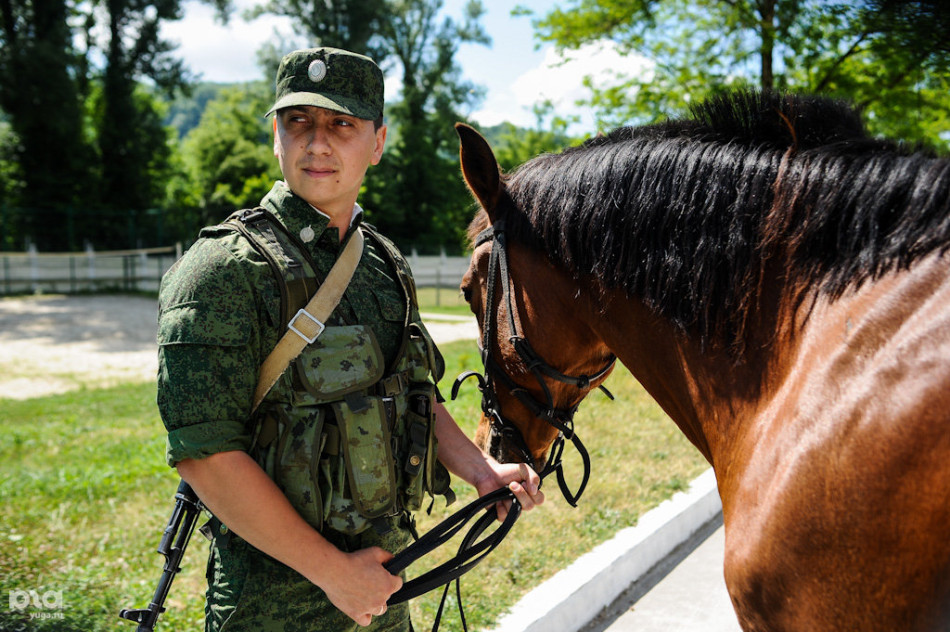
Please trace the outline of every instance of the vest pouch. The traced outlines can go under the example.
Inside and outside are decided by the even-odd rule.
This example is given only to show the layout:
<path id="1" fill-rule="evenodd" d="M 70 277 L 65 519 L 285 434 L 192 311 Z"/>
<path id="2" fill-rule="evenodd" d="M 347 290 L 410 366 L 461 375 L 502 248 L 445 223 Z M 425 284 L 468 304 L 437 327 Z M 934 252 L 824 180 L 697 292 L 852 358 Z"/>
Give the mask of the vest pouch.
<path id="1" fill-rule="evenodd" d="M 256 460 L 275 482 L 301 517 L 317 530 L 322 529 L 324 520 L 324 502 L 318 482 L 321 455 L 326 441 L 324 430 L 325 410 L 315 407 L 294 409 L 292 418 L 283 407 L 272 407 L 261 423 L 261 431 L 257 443 Z"/>
<path id="2" fill-rule="evenodd" d="M 454 495 L 450 488 L 450 477 L 448 472 L 437 458 L 438 442 L 435 433 L 435 416 L 434 412 L 435 388 L 430 382 L 413 384 L 408 394 L 408 408 L 406 416 L 406 432 L 404 442 L 405 457 L 402 462 L 403 486 L 403 502 L 407 509 L 414 511 L 421 509 L 425 495 L 432 497 L 439 495 L 445 496 L 447 505 L 454 501 Z"/>
<path id="3" fill-rule="evenodd" d="M 405 430 L 405 457 L 402 464 L 403 472 L 403 481 L 404 505 L 411 511 L 418 511 L 422 505 L 426 485 L 427 471 L 431 466 L 431 462 L 434 458 L 434 415 L 432 406 L 434 389 L 415 388 L 409 391 Z"/>
<path id="4" fill-rule="evenodd" d="M 368 389 L 383 377 L 385 368 L 383 355 L 372 329 L 362 325 L 328 326 L 314 342 L 306 347 L 295 360 L 295 377 L 303 388 L 294 390 L 294 404 L 299 405 L 314 405 L 340 401 L 346 394 Z"/>
<path id="5" fill-rule="evenodd" d="M 320 463 L 320 474 L 319 483 L 322 491 L 324 523 L 327 528 L 349 535 L 357 535 L 371 526 L 370 521 L 360 515 L 356 510 L 347 487 L 347 471 L 341 449 L 340 433 L 336 424 L 330 423 L 325 426 L 326 439 L 325 448 Z"/>
<path id="6" fill-rule="evenodd" d="M 328 524 L 336 530 L 351 534 L 354 529 L 362 530 L 366 527 L 353 517 L 354 512 L 367 521 L 394 513 L 396 509 L 396 480 L 387 412 L 382 398 L 353 394 L 342 401 L 334 402 L 332 406 L 340 436 L 340 451 L 345 471 L 345 488 L 336 487 L 327 520 Z M 338 472 L 335 483 L 340 484 Z"/>

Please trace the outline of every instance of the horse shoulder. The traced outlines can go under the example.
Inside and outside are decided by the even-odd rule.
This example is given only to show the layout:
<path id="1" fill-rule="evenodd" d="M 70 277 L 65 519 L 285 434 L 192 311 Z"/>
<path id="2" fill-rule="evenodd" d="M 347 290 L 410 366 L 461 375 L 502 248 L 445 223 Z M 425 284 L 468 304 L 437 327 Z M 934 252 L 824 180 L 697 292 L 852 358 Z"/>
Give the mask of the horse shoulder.
<path id="1" fill-rule="evenodd" d="M 749 619 L 749 629 L 757 629 L 755 619 L 765 616 L 773 629 L 814 629 L 886 629 L 930 629 L 920 622 L 938 603 L 946 603 L 950 586 L 950 450 L 950 268 L 945 257 L 932 256 L 911 269 L 891 274 L 834 300 L 818 298 L 802 307 L 800 333 L 788 344 L 793 354 L 781 385 L 761 409 L 745 434 L 744 459 L 735 465 L 732 486 L 722 494 L 727 532 L 726 578 L 738 612 Z"/>

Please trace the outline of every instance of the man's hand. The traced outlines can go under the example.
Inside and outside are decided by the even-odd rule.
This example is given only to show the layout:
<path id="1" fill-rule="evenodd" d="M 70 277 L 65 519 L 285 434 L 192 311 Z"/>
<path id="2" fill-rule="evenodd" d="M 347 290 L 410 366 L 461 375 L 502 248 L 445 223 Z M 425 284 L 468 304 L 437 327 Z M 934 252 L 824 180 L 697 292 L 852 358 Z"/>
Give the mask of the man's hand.
<path id="1" fill-rule="evenodd" d="M 488 474 L 478 479 L 473 484 L 481 497 L 501 487 L 506 486 L 512 491 L 524 510 L 530 510 L 544 502 L 544 494 L 540 489 L 540 476 L 530 467 L 524 463 L 501 464 L 490 457 L 486 457 L 486 462 L 489 470 Z M 497 505 L 498 520 L 504 520 L 507 515 L 511 505 L 510 500 Z"/>
<path id="2" fill-rule="evenodd" d="M 473 485 L 481 497 L 505 485 L 513 492 L 524 510 L 530 510 L 544 502 L 544 495 L 540 490 L 540 476 L 526 464 L 501 464 L 478 448 L 460 429 L 444 405 L 440 403 L 435 405 L 436 417 L 436 433 L 439 443 L 439 459 L 450 471 Z M 510 506 L 510 501 L 498 504 L 498 516 L 501 521 L 507 516 Z"/>
<path id="3" fill-rule="evenodd" d="M 338 581 L 327 583 L 324 589 L 329 599 L 335 606 L 361 626 L 368 626 L 374 616 L 380 616 L 386 612 L 388 598 L 402 587 L 403 581 L 401 577 L 390 574 L 382 565 L 394 557 L 389 552 L 377 547 L 373 547 L 342 555 L 336 576 Z"/>

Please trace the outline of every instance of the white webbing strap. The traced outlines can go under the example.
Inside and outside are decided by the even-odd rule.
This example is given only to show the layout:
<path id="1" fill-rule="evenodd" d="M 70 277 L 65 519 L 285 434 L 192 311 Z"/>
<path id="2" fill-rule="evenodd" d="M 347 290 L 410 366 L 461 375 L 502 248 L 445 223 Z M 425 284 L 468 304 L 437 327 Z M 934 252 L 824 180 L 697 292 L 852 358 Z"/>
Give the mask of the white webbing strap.
<path id="1" fill-rule="evenodd" d="M 364 241 L 362 232 L 358 226 L 343 251 L 317 292 L 303 309 L 299 310 L 289 323 L 288 328 L 261 366 L 258 383 L 255 391 L 252 412 L 256 410 L 260 403 L 292 361 L 298 356 L 307 345 L 313 343 L 323 331 L 325 322 L 337 305 L 349 283 L 362 255 Z"/>

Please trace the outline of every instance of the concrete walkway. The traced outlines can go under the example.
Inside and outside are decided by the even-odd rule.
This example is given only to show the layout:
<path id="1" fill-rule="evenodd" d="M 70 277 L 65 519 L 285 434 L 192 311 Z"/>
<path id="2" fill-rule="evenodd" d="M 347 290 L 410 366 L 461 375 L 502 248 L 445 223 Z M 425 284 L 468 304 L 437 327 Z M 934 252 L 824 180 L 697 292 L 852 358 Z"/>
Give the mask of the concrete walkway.
<path id="1" fill-rule="evenodd" d="M 741 632 L 727 592 L 722 573 L 724 536 L 723 526 L 718 528 L 643 595 L 637 599 L 611 623 L 605 627 L 589 628 L 590 632 L 601 630 L 612 632 Z"/>
<path id="2" fill-rule="evenodd" d="M 610 540 L 596 547 L 525 595 L 498 623 L 494 632 L 602 632 L 615 623 L 702 543 L 721 526 L 721 505 L 713 471 L 709 469 L 692 481 L 689 487 L 640 517 L 636 525 L 621 530 Z M 704 571 L 721 578 L 721 547 L 717 558 Z M 697 587 L 704 594 L 712 589 Z M 706 626 L 686 629 L 707 630 Z M 665 628 L 677 632 L 678 628 Z"/>

